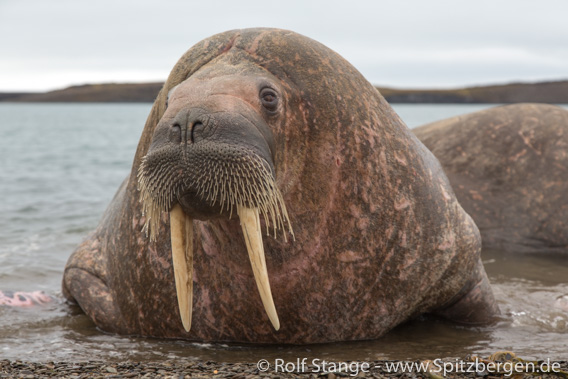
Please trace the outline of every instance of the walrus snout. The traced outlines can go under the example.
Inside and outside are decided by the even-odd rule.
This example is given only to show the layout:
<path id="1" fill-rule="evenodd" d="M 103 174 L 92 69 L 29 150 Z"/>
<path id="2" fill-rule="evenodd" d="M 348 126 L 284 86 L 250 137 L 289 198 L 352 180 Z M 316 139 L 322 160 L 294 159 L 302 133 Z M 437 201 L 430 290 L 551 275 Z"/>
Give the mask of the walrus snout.
<path id="1" fill-rule="evenodd" d="M 155 145 L 151 150 L 155 150 L 160 144 L 164 147 L 169 144 L 171 148 L 188 149 L 184 152 L 192 154 L 193 145 L 201 144 L 209 146 L 209 158 L 214 159 L 217 154 L 219 159 L 232 158 L 226 155 L 225 145 L 229 145 L 236 149 L 245 150 L 256 155 L 266 162 L 269 169 L 274 173 L 273 160 L 273 145 L 271 133 L 263 119 L 246 107 L 240 107 L 235 110 L 225 110 L 214 107 L 202 107 L 198 108 L 189 106 L 182 109 L 162 127 L 169 129 L 167 141 L 160 141 L 159 137 Z"/>

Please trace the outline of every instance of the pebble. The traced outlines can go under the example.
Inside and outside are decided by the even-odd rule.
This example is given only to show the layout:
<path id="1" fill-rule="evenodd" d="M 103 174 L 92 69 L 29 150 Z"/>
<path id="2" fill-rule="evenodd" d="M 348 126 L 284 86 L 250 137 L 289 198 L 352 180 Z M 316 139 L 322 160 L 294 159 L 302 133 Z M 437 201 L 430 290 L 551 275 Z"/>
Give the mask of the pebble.
<path id="1" fill-rule="evenodd" d="M 108 373 L 118 373 L 117 369 L 113 367 L 109 367 L 111 366 L 105 368 Z"/>

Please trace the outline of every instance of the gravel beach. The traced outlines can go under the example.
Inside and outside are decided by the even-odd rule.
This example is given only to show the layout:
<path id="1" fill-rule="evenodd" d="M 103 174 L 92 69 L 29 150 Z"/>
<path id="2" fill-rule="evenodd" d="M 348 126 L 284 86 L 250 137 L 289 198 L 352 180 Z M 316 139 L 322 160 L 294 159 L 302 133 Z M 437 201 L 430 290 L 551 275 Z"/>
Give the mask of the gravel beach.
<path id="1" fill-rule="evenodd" d="M 23 378 L 27 379 L 48 377 L 57 378 L 208 378 L 212 377 L 223 378 L 256 378 L 260 377 L 281 378 L 326 378 L 355 377 L 378 378 L 521 378 L 568 378 L 568 361 L 556 362 L 555 373 L 511 373 L 506 371 L 496 372 L 468 370 L 468 365 L 473 362 L 470 357 L 462 361 L 453 359 L 444 359 L 443 361 L 431 362 L 432 373 L 421 373 L 416 370 L 410 372 L 402 370 L 391 372 L 392 365 L 401 364 L 410 364 L 419 365 L 427 362 L 384 361 L 362 362 L 342 362 L 352 369 L 347 372 L 340 372 L 334 362 L 328 362 L 327 370 L 322 370 L 321 362 L 316 364 L 296 362 L 288 362 L 277 371 L 271 362 L 266 361 L 267 367 L 258 363 L 225 363 L 192 361 L 183 363 L 177 362 L 144 363 L 136 362 L 109 363 L 99 362 L 35 362 L 0 360 L 0 378 Z M 460 369 L 455 365 L 463 361 L 462 372 L 456 373 Z M 283 368 L 294 369 L 294 372 L 284 372 Z M 445 376 L 442 370 L 444 366 L 448 369 Z M 478 362 L 490 363 L 484 359 Z"/>

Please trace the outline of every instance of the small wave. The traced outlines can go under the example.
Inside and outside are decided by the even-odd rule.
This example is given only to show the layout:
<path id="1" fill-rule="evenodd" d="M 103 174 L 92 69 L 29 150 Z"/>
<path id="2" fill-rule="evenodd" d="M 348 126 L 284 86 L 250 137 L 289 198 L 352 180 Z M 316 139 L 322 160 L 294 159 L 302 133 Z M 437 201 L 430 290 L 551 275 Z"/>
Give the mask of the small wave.
<path id="1" fill-rule="evenodd" d="M 532 331 L 536 336 L 539 333 L 566 333 L 568 330 L 568 294 L 568 285 L 544 286 L 538 283 L 525 280 L 519 280 L 494 285 L 496 296 L 499 303 L 502 309 L 510 318 L 510 328 L 515 329 L 527 329 L 527 331 Z M 511 333 L 515 333 L 512 329 Z"/>
<path id="2" fill-rule="evenodd" d="M 12 255 L 17 254 L 21 256 L 25 256 L 38 251 L 40 248 L 40 235 L 36 234 L 31 236 L 27 237 L 22 240 L 11 243 L 6 243 L 0 246 L 0 258 L 7 257 Z"/>

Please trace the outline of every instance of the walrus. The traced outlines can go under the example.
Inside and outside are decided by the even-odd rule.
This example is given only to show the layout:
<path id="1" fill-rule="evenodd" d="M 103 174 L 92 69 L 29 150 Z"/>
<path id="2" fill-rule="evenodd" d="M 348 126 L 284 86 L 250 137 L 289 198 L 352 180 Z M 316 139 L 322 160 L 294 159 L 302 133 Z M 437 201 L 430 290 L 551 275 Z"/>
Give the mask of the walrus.
<path id="1" fill-rule="evenodd" d="M 246 29 L 220 33 L 193 46 L 176 64 L 153 106 L 141 136 L 129 177 L 123 182 L 96 230 L 74 251 L 64 270 L 63 291 L 66 298 L 77 303 L 100 329 L 113 333 L 205 341 L 302 344 L 378 338 L 400 323 L 426 313 L 466 323 L 489 323 L 498 312 L 480 257 L 480 235 L 474 223 L 458 203 L 438 161 L 408 129 L 375 88 L 348 62 L 324 45 L 291 31 L 271 29 Z"/>
<path id="2" fill-rule="evenodd" d="M 466 211 L 473 218 L 480 230 L 484 248 L 511 253 L 568 253 L 568 179 L 568 110 L 558 106 L 543 104 L 515 104 L 501 106 L 424 125 L 413 130 L 420 140 L 429 148 L 442 164 L 460 203 Z"/>

